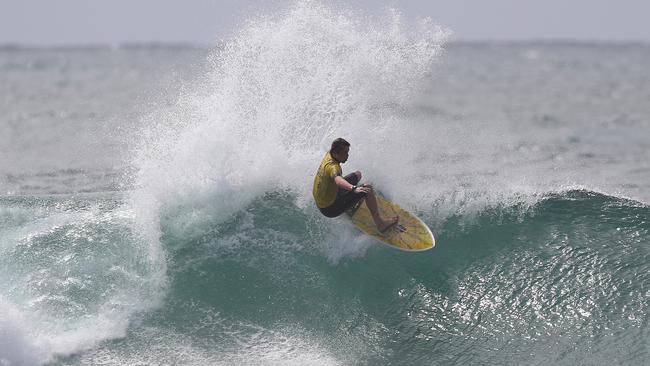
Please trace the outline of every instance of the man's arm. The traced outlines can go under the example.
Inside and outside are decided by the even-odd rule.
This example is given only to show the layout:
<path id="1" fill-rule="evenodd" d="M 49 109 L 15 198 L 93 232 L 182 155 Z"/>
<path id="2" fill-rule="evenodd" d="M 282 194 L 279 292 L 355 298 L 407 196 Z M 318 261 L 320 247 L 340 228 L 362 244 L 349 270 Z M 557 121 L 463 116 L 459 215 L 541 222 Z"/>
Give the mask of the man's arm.
<path id="1" fill-rule="evenodd" d="M 353 185 L 346 181 L 342 176 L 339 175 L 335 177 L 334 180 L 338 187 L 344 190 L 351 191 L 353 187 Z"/>

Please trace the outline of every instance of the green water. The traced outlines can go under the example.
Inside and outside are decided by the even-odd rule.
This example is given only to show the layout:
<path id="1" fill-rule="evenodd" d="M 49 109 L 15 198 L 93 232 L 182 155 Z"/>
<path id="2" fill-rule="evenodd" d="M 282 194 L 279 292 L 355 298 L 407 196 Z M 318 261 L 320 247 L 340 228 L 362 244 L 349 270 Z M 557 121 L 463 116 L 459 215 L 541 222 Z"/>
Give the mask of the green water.
<path id="1" fill-rule="evenodd" d="M 509 364 L 513 363 L 552 364 L 598 363 L 642 364 L 647 356 L 649 288 L 649 208 L 641 203 L 586 191 L 571 191 L 546 195 L 534 205 L 494 206 L 469 219 L 454 215 L 440 222 L 428 219 L 429 226 L 438 228 L 436 249 L 417 254 L 399 252 L 367 241 L 349 225 L 326 224 L 327 230 L 312 230 L 325 219 L 295 205 L 290 192 L 267 193 L 221 223 L 206 223 L 199 217 L 191 235 L 177 235 L 177 219 L 187 223 L 185 214 L 168 213 L 162 227 L 162 244 L 166 251 L 166 281 L 154 284 L 157 264 L 142 251 L 141 243 L 132 235 L 128 216 L 120 218 L 120 197 L 97 197 L 86 199 L 25 199 L 2 200 L 3 211 L 14 214 L 14 222 L 3 220 L 4 231 L 18 231 L 36 221 L 64 217 L 71 208 L 78 218 L 39 235 L 26 237 L 15 248 L 3 248 L 3 293 L 24 299 L 42 328 L 49 329 L 59 320 L 59 337 L 70 336 L 85 319 L 117 318 L 128 308 L 128 325 L 121 336 L 97 343 L 92 349 L 55 360 L 55 364 L 96 364 L 108 357 L 111 362 L 180 363 L 185 364 L 228 363 L 418 364 Z M 334 258 L 329 242 L 342 240 L 359 249 L 355 254 Z M 40 216 L 37 220 L 21 220 L 16 212 Z"/>

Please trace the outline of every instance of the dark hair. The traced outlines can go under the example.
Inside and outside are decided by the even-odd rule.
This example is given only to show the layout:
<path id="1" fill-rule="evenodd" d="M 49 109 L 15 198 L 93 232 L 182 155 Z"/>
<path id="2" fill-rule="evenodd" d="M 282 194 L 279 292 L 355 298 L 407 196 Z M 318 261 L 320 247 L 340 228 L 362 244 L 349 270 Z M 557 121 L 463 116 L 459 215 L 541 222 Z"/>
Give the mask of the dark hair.
<path id="1" fill-rule="evenodd" d="M 333 141 L 330 149 L 330 153 L 337 153 L 341 151 L 344 147 L 349 147 L 350 143 L 344 139 L 342 138 L 338 138 Z"/>

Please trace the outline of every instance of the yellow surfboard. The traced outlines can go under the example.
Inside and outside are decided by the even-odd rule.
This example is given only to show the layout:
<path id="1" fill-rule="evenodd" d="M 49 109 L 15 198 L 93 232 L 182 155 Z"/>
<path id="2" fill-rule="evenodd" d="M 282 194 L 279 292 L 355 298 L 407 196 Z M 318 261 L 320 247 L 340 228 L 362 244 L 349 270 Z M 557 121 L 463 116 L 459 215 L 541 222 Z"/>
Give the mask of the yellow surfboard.
<path id="1" fill-rule="evenodd" d="M 405 251 L 422 251 L 430 249 L 435 246 L 435 239 L 429 227 L 417 217 L 396 204 L 389 201 L 375 192 L 380 213 L 384 217 L 390 217 L 399 216 L 399 223 L 383 233 L 379 232 L 375 225 L 370 212 L 364 200 L 356 209 L 348 212 L 353 224 L 366 234 L 393 248 Z"/>

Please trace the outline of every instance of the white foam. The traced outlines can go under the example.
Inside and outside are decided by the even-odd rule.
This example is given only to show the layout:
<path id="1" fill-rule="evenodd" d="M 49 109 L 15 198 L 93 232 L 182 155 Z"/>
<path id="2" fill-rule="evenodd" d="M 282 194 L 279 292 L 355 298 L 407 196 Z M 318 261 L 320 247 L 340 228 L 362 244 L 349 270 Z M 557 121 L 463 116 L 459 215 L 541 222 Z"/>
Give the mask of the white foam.
<path id="1" fill-rule="evenodd" d="M 157 364 L 214 365 L 336 365 L 343 363 L 337 360 L 346 356 L 335 355 L 303 330 L 290 327 L 274 330 L 256 326 L 239 324 L 222 329 L 218 332 L 237 346 L 227 346 L 218 342 L 197 342 L 186 335 L 173 332 L 167 329 L 163 331 L 153 328 L 144 329 L 134 335 L 138 341 L 144 341 L 147 345 L 141 351 L 99 348 L 81 356 L 83 364 L 126 365 Z M 207 320 L 202 326 L 221 328 L 219 324 L 212 324 L 213 321 L 222 322 L 217 314 L 214 319 Z"/>
<path id="2" fill-rule="evenodd" d="M 13 365 L 31 365 L 50 361 L 58 355 L 72 354 L 92 348 L 106 339 L 124 337 L 131 317 L 135 313 L 157 306 L 164 286 L 164 271 L 159 270 L 160 262 L 146 260 L 146 249 L 139 248 L 141 244 L 135 237 L 130 240 L 126 226 L 133 220 L 132 213 L 119 207 L 109 212 L 103 212 L 93 205 L 68 212 L 68 202 L 62 201 L 51 207 L 37 207 L 32 210 L 16 208 L 6 212 L 17 215 L 7 219 L 5 223 L 8 227 L 0 240 L 0 253 L 4 259 L 3 271 L 0 271 L 0 288 L 4 291 L 0 298 L 0 361 Z M 95 291 L 97 287 L 106 289 L 101 296 Z M 24 260 L 29 255 L 30 261 Z"/>
<path id="3" fill-rule="evenodd" d="M 41 350 L 32 343 L 29 336 L 29 331 L 25 328 L 26 324 L 22 314 L 12 305 L 0 296 L 0 365 L 37 365 L 45 360 L 45 356 Z"/>
<path id="4" fill-rule="evenodd" d="M 363 167 L 371 178 L 378 171 L 393 147 L 406 145 L 414 135 L 396 136 L 395 129 L 409 121 L 399 116 L 399 105 L 406 102 L 423 87 L 448 33 L 436 26 L 428 19 L 410 22 L 393 9 L 374 19 L 349 10 L 329 8 L 316 1 L 299 1 L 286 10 L 252 19 L 228 41 L 208 56 L 212 70 L 204 81 L 180 98 L 175 108 L 149 116 L 145 140 L 134 163 L 139 170 L 134 204 L 140 218 L 156 237 L 159 233 L 155 228 L 159 214 L 183 201 L 201 210 L 215 208 L 210 214 L 215 221 L 227 217 L 269 189 L 290 189 L 298 194 L 300 203 L 310 202 L 313 173 L 333 138 L 343 136 L 353 143 L 353 157 L 345 168 Z M 413 152 L 406 151 L 399 159 L 414 160 Z"/>
<path id="5" fill-rule="evenodd" d="M 329 262 L 335 265 L 343 258 L 354 258 L 364 256 L 368 249 L 375 244 L 374 240 L 366 235 L 362 234 L 359 230 L 355 228 L 348 222 L 341 222 L 341 220 L 336 220 L 328 226 L 329 231 L 327 235 L 327 240 L 324 240 L 324 249 Z"/>
<path id="6" fill-rule="evenodd" d="M 440 221 L 452 215 L 472 217 L 486 208 L 498 205 L 533 204 L 542 193 L 564 184 L 519 167 L 514 148 L 517 141 L 504 126 L 485 125 L 482 121 L 431 119 L 430 114 L 417 112 L 423 103 L 422 90 L 431 87 L 435 68 L 449 33 L 426 19 L 410 21 L 393 9 L 378 17 L 370 17 L 350 10 L 328 7 L 316 1 L 298 1 L 286 10 L 252 19 L 208 57 L 209 72 L 202 81 L 188 88 L 175 107 L 149 116 L 144 142 L 133 164 L 138 168 L 137 191 L 133 196 L 136 214 L 153 243 L 160 235 L 160 218 L 188 207 L 202 214 L 193 216 L 218 222 L 226 219 L 266 191 L 286 188 L 296 194 L 298 204 L 307 211 L 315 211 L 311 194 L 313 176 L 320 160 L 334 138 L 343 137 L 352 143 L 350 160 L 342 167 L 347 171 L 362 170 L 365 181 L 372 181 L 383 193 L 422 215 Z M 343 256 L 354 256 L 364 252 L 364 245 L 345 247 L 331 243 L 327 255 L 333 263 Z M 330 240 L 349 243 L 350 238 L 338 237 Z"/>

